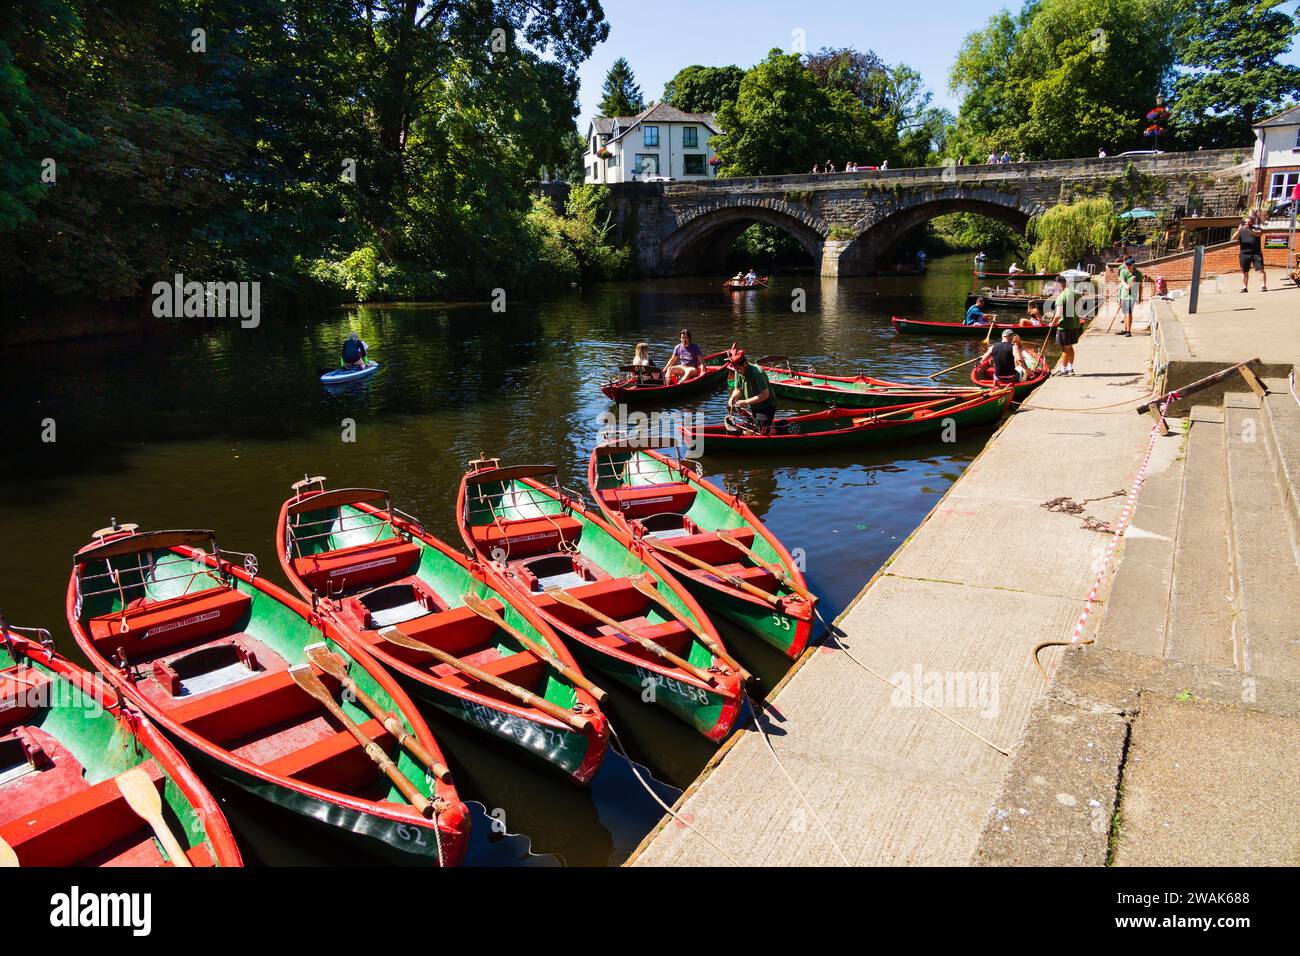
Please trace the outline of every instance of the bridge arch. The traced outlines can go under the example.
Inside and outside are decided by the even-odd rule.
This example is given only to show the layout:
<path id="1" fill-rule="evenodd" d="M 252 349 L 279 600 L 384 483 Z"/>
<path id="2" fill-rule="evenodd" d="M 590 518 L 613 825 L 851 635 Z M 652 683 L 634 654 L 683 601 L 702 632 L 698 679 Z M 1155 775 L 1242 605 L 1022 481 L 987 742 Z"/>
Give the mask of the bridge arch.
<path id="1" fill-rule="evenodd" d="M 703 204 L 694 204 L 678 213 L 677 226 L 663 241 L 660 248 L 663 263 L 667 271 L 675 274 L 716 270 L 722 267 L 727 251 L 743 231 L 754 223 L 762 223 L 776 227 L 794 238 L 808 254 L 816 267 L 821 263 L 824 242 L 829 231 L 828 224 L 802 206 L 782 198 L 731 196 L 715 199 Z"/>
<path id="2" fill-rule="evenodd" d="M 889 262 L 898 243 L 915 228 L 939 216 L 960 212 L 976 213 L 999 221 L 1023 232 L 1032 216 L 1042 211 L 1042 205 L 1016 192 L 955 187 L 910 192 L 891 204 L 873 207 L 850 228 L 856 237 L 839 253 L 840 275 L 873 271 L 878 266 Z"/>

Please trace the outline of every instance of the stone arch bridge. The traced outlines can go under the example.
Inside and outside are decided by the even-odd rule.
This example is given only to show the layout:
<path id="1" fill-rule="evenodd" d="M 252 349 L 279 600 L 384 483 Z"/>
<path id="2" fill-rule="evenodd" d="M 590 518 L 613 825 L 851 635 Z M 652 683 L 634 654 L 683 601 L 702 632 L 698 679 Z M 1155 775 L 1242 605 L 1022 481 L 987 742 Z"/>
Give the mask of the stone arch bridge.
<path id="1" fill-rule="evenodd" d="M 632 244 L 643 273 L 658 275 L 720 272 L 732 243 L 751 223 L 767 223 L 788 233 L 806 250 L 821 276 L 867 275 L 890 264 L 895 246 L 912 229 L 937 216 L 955 212 L 979 212 L 1023 230 L 1031 216 L 1062 200 L 1119 190 L 1128 202 L 1161 211 L 1193 210 L 1204 215 L 1230 215 L 1242 208 L 1250 150 L 1246 148 L 1143 156 L 951 167 L 935 167 L 849 173 L 721 179 L 697 183 L 628 183 L 611 185 L 611 210 L 617 238 Z"/>

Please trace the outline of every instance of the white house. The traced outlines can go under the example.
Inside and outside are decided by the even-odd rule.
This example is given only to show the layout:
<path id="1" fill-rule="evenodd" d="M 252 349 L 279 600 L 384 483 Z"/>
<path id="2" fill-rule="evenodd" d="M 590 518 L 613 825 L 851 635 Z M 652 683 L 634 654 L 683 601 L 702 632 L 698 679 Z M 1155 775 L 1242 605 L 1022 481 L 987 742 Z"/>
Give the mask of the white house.
<path id="1" fill-rule="evenodd" d="M 711 137 L 720 132 L 713 113 L 687 113 L 664 103 L 657 103 L 634 117 L 595 117 L 589 126 L 584 161 L 586 183 L 615 183 L 641 181 L 656 177 L 687 181 L 708 179 L 716 176 L 716 167 L 708 162 L 715 155 L 710 146 Z"/>
<path id="2" fill-rule="evenodd" d="M 1264 120 L 1254 126 L 1256 141 L 1254 155 L 1256 173 L 1255 192 L 1266 210 L 1276 203 L 1291 196 L 1296 186 L 1300 184 L 1300 106 L 1296 106 Z"/>

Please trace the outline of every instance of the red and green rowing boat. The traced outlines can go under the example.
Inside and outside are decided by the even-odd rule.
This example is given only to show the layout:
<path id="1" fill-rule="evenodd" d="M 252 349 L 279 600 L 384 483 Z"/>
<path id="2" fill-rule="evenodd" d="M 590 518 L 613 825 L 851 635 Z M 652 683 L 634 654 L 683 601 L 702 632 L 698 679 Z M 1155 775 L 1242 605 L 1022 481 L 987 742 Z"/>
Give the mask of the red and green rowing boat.
<path id="1" fill-rule="evenodd" d="M 585 662 L 687 723 L 710 740 L 719 741 L 729 733 L 741 713 L 743 669 L 727 654 L 716 628 L 689 592 L 667 571 L 647 547 L 587 510 L 578 496 L 559 488 L 554 465 L 500 466 L 496 459 L 479 459 L 462 478 L 456 511 L 464 542 L 500 583 L 534 605 L 545 619 Z"/>
<path id="2" fill-rule="evenodd" d="M 795 401 L 831 405 L 841 408 L 876 408 L 958 397 L 976 397 L 980 392 L 978 388 L 887 381 L 862 374 L 851 376 L 828 375 L 808 370 L 795 370 L 783 356 L 771 356 L 758 360 L 759 366 L 767 376 L 772 391 L 779 397 Z"/>
<path id="3" fill-rule="evenodd" d="M 661 378 L 647 379 L 644 371 L 628 366 L 621 368 L 619 374 L 601 387 L 601 391 L 613 402 L 668 402 L 686 395 L 696 394 L 717 386 L 726 377 L 727 369 L 724 364 L 709 364 L 726 359 L 727 351 L 710 354 L 702 358 L 703 366 L 701 373 L 685 380 L 666 384 Z"/>
<path id="4" fill-rule="evenodd" d="M 896 332 L 907 334 L 927 334 L 961 336 L 975 338 L 985 338 L 989 333 L 989 324 L 966 325 L 962 322 L 942 322 L 905 319 L 894 315 L 891 321 Z M 1023 335 L 1033 335 L 1057 328 L 1057 322 L 1053 321 L 1044 325 L 1026 326 L 1010 322 L 993 322 L 993 333 L 997 334 L 1008 329 Z"/>
<path id="5" fill-rule="evenodd" d="M 324 477 L 295 482 L 293 496 L 281 507 L 276 536 L 281 565 L 292 586 L 396 675 L 407 691 L 448 713 L 536 755 L 580 784 L 589 782 L 606 754 L 609 728 L 594 696 L 582 684 L 577 662 L 531 603 L 493 585 L 487 573 L 429 533 L 419 521 L 394 508 L 387 490 L 353 488 L 326 490 Z"/>
<path id="6" fill-rule="evenodd" d="M 118 694 L 93 675 L 54 652 L 47 632 L 7 627 L 0 620 L 0 842 L 12 852 L 19 866 L 70 867 L 242 866 L 239 850 L 219 805 L 178 752 L 152 723 L 134 711 L 123 710 Z M 139 813 L 135 787 L 154 794 L 145 801 L 149 821 Z"/>
<path id="7" fill-rule="evenodd" d="M 971 374 L 971 379 L 974 384 L 986 388 L 993 388 L 999 385 L 1012 384 L 1014 402 L 1019 402 L 1028 397 L 1030 393 L 1047 379 L 1050 373 L 1048 363 L 1034 350 L 1021 346 L 1029 373 L 1026 379 L 1013 383 L 999 383 L 995 381 L 990 364 L 984 363 L 977 365 Z"/>
<path id="8" fill-rule="evenodd" d="M 145 533 L 114 524 L 77 552 L 67 594 L 66 617 L 84 654 L 126 700 L 164 730 L 187 755 L 252 794 L 377 852 L 401 861 L 453 866 L 462 859 L 469 828 L 468 809 L 459 799 L 434 736 L 408 696 L 359 643 L 331 621 L 257 575 L 256 559 L 246 554 L 242 568 L 225 559 L 211 531 L 160 531 Z"/>
<path id="9" fill-rule="evenodd" d="M 758 454 L 809 451 L 868 445 L 938 435 L 946 428 L 961 430 L 989 426 L 1000 420 L 1010 405 L 1012 390 L 1008 388 L 992 392 L 983 391 L 975 398 L 959 397 L 892 407 L 855 410 L 835 409 L 777 419 L 770 434 L 731 430 L 725 425 L 711 425 L 700 428 L 685 426 L 681 429 L 682 443 L 704 452 L 745 452 Z"/>
<path id="10" fill-rule="evenodd" d="M 657 557 L 710 613 L 716 612 L 753 633 L 792 659 L 801 655 L 812 635 L 815 599 L 790 553 L 743 501 L 705 480 L 687 463 L 630 443 L 613 443 L 596 447 L 589 461 L 588 484 L 605 517 L 654 550 Z"/>

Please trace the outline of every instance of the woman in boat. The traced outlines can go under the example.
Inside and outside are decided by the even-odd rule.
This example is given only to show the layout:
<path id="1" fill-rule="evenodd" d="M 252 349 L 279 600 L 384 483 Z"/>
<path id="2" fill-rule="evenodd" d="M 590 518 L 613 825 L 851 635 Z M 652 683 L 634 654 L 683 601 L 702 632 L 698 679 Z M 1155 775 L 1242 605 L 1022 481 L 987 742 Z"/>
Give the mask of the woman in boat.
<path id="1" fill-rule="evenodd" d="M 649 354 L 648 343 L 640 342 L 635 345 L 634 357 L 631 364 L 633 370 L 632 374 L 638 382 L 658 382 L 661 377 L 659 369 L 652 363 Z"/>
<path id="2" fill-rule="evenodd" d="M 1030 305 L 1026 316 L 1020 319 L 1018 324 L 1021 326 L 1040 327 L 1044 324 L 1040 308 L 1034 305 Z"/>
<path id="3" fill-rule="evenodd" d="M 368 346 L 359 336 L 356 331 L 352 331 L 349 335 L 342 348 L 341 361 L 342 366 L 347 369 L 362 369 L 366 367 L 367 363 Z"/>
<path id="4" fill-rule="evenodd" d="M 990 364 L 994 381 L 999 384 L 1013 384 L 1023 381 L 1028 373 L 1018 337 L 1011 329 L 1004 329 L 1000 341 L 989 347 L 977 364 L 977 368 Z"/>
<path id="5" fill-rule="evenodd" d="M 756 434 L 765 435 L 769 433 L 776 413 L 776 406 L 766 374 L 759 367 L 747 362 L 744 349 L 733 349 L 729 354 L 727 365 L 735 374 L 732 380 L 732 389 L 728 399 L 728 409 L 739 408 L 746 410 L 752 416 Z M 727 430 L 732 430 L 729 420 Z"/>
<path id="6" fill-rule="evenodd" d="M 679 384 L 703 373 L 702 349 L 693 343 L 690 329 L 682 329 L 679 334 L 679 341 L 663 370 L 664 381 L 668 384 Z"/>

